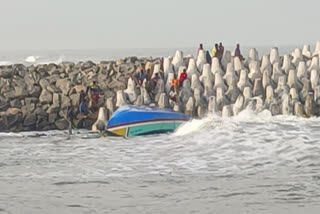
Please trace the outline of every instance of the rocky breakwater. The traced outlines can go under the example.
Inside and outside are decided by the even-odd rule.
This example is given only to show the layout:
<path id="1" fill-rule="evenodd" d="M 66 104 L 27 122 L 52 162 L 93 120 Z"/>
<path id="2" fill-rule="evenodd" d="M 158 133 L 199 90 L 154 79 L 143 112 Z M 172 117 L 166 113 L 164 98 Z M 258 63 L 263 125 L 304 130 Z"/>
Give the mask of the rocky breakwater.
<path id="1" fill-rule="evenodd" d="M 17 64 L 8 66 L 0 66 L 0 131 L 20 131 L 41 130 L 64 129 L 68 129 L 68 122 L 66 118 L 68 106 L 71 106 L 73 112 L 76 116 L 72 121 L 74 126 L 78 128 L 87 128 L 91 129 L 92 124 L 97 120 L 98 112 L 92 113 L 86 116 L 77 115 L 79 104 L 79 94 L 81 90 L 85 90 L 93 81 L 97 81 L 103 95 L 99 99 L 98 107 L 106 106 L 113 112 L 115 107 L 116 101 L 121 103 L 120 99 L 116 100 L 117 94 L 127 88 L 127 81 L 131 75 L 141 63 L 160 63 L 160 59 L 137 59 L 136 56 L 122 60 L 106 62 L 102 61 L 98 65 L 90 61 L 76 63 L 68 62 L 64 62 L 58 65 L 54 64 L 35 65 L 27 67 L 21 64 Z"/>
<path id="2" fill-rule="evenodd" d="M 40 65 L 27 67 L 23 65 L 0 66 L 0 131 L 13 131 L 65 129 L 69 126 L 65 117 L 68 106 L 72 106 L 72 110 L 76 115 L 79 104 L 79 92 L 86 89 L 92 81 L 96 80 L 103 94 L 99 100 L 98 107 L 104 107 L 111 114 L 120 106 L 130 104 L 157 106 L 183 112 L 192 117 L 204 117 L 208 112 L 223 116 L 233 116 L 245 109 L 260 111 L 267 109 L 274 115 L 295 115 L 301 117 L 311 117 L 320 115 L 320 80 L 319 75 L 320 65 L 320 42 L 318 42 L 313 52 L 307 44 L 302 49 L 297 48 L 291 53 L 280 56 L 277 48 L 271 48 L 270 53 L 261 57 L 253 47 L 244 61 L 234 56 L 226 49 L 220 63 L 217 58 L 212 58 L 212 64 L 207 63 L 204 52 L 200 51 L 196 58 L 190 56 L 184 57 L 182 51 L 177 51 L 173 58 L 169 57 L 163 59 L 141 58 L 132 57 L 117 61 L 103 62 L 96 64 L 90 61 L 77 63 L 65 62 L 58 65 L 54 64 Z M 142 62 L 147 69 L 151 69 L 153 78 L 156 73 L 163 72 L 154 88 L 150 89 L 148 82 L 144 80 L 142 86 L 137 86 L 132 76 L 137 70 Z M 78 115 L 73 119 L 73 124 L 78 128 L 90 128 L 98 116 L 98 111 L 85 117 Z M 185 68 L 188 76 L 179 89 L 175 99 L 170 99 L 175 96 L 174 91 L 171 87 L 171 81 L 175 75 L 179 77 Z"/>

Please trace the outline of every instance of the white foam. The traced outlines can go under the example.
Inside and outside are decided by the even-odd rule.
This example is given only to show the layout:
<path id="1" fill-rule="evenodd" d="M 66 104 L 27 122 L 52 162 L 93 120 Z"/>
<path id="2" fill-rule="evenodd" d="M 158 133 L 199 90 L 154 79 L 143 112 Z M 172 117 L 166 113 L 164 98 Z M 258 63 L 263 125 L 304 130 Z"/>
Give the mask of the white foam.
<path id="1" fill-rule="evenodd" d="M 13 62 L 7 61 L 0 61 L 0 66 L 5 66 L 15 64 Z"/>
<path id="2" fill-rule="evenodd" d="M 35 56 L 31 55 L 31 56 L 26 57 L 24 61 L 30 63 L 35 63 L 38 59 L 42 58 L 39 56 Z"/>

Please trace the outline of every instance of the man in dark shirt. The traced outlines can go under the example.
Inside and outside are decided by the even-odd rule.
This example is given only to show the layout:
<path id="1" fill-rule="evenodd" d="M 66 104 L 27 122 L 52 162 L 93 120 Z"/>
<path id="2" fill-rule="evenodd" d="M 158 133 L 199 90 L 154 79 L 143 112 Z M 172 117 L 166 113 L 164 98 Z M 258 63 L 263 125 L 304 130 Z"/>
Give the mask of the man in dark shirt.
<path id="1" fill-rule="evenodd" d="M 243 56 L 241 55 L 240 46 L 241 45 L 237 44 L 234 55 L 235 57 L 239 57 L 240 60 L 244 60 Z"/>

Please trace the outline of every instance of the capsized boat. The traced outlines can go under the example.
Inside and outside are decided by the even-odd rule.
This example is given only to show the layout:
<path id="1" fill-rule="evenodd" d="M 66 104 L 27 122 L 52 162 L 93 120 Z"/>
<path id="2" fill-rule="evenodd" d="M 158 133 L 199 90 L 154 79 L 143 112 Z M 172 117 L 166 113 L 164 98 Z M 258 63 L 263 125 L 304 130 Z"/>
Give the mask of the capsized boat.
<path id="1" fill-rule="evenodd" d="M 183 123 L 189 120 L 189 117 L 182 113 L 173 111 L 169 109 L 163 109 L 155 107 L 132 105 L 121 106 L 117 111 L 116 110 L 108 122 L 106 128 L 106 134 L 109 135 L 129 137 L 134 136 L 153 134 L 172 132 Z"/>

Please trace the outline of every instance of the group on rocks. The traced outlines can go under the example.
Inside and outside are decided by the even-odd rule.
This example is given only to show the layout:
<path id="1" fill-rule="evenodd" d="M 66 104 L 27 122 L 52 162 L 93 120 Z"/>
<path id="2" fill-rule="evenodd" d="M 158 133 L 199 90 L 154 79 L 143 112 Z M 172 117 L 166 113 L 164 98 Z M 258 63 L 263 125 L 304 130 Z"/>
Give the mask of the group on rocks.
<path id="1" fill-rule="evenodd" d="M 264 55 L 260 58 L 256 48 L 250 49 L 246 59 L 241 54 L 239 45 L 233 53 L 224 48 L 222 44 L 218 46 L 214 55 L 200 47 L 196 56 L 186 56 L 180 51 L 176 51 L 174 57 L 156 58 L 144 58 L 130 57 L 114 61 L 103 61 L 97 64 L 91 61 L 74 63 L 70 62 L 63 62 L 59 64 L 48 64 L 27 66 L 20 64 L 5 66 L 0 66 L 0 131 L 17 131 L 63 129 L 68 128 L 68 118 L 72 117 L 73 127 L 82 128 L 90 128 L 97 118 L 99 108 L 104 107 L 111 116 L 119 106 L 130 104 L 156 106 L 182 112 L 192 117 L 203 117 L 209 113 L 225 116 L 231 116 L 236 115 L 244 109 L 249 108 L 254 111 L 260 111 L 267 108 L 273 115 L 295 115 L 305 117 L 319 116 L 320 112 L 320 83 L 319 64 L 320 42 L 317 42 L 314 52 L 309 45 L 304 45 L 302 49 L 296 48 L 293 52 L 280 56 L 278 48 L 272 48 L 269 54 Z"/>

